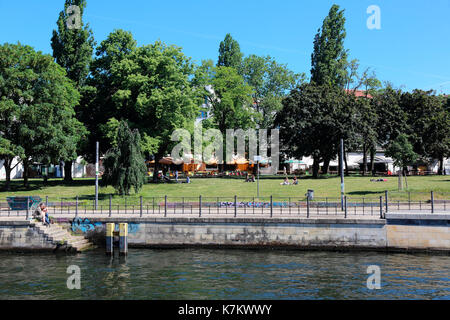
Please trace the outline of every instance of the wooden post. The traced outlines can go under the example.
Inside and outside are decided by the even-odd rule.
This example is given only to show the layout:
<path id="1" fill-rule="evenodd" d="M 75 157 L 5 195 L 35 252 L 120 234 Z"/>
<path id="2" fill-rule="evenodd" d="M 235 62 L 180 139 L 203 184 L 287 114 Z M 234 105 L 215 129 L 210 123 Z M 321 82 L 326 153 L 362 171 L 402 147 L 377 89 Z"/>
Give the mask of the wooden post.
<path id="1" fill-rule="evenodd" d="M 120 223 L 119 226 L 119 254 L 122 255 L 127 255 L 128 251 L 128 223 Z"/>
<path id="2" fill-rule="evenodd" d="M 114 238 L 114 234 L 115 224 L 113 223 L 107 223 L 106 226 L 106 254 L 109 255 L 113 255 Z"/>

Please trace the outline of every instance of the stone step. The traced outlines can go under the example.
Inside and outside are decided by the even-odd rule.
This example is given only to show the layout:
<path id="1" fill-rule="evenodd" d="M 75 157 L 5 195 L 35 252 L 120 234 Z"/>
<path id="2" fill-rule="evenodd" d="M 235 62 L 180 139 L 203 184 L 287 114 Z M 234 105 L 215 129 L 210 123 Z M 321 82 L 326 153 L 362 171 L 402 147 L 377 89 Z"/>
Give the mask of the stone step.
<path id="1" fill-rule="evenodd" d="M 72 242 L 68 242 L 67 245 L 73 247 L 86 246 L 84 245 L 90 244 L 89 241 L 85 240 L 79 240 L 81 241 Z"/>
<path id="2" fill-rule="evenodd" d="M 89 244 L 81 245 L 73 246 L 71 247 L 77 251 L 77 252 L 81 252 L 92 248 L 94 247 L 92 243 L 87 243 Z"/>

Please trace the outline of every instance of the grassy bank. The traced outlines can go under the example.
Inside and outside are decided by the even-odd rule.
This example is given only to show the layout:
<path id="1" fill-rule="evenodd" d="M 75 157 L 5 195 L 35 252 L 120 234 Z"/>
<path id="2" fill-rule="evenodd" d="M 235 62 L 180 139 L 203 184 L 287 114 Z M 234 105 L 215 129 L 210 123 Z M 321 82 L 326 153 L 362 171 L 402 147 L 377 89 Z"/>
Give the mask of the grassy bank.
<path id="1" fill-rule="evenodd" d="M 160 196 L 179 197 L 197 197 L 201 195 L 205 197 L 232 197 L 236 194 L 240 197 L 254 197 L 257 193 L 257 183 L 244 183 L 243 180 L 214 178 L 202 179 L 191 179 L 191 184 L 146 184 L 139 194 L 131 194 L 135 196 L 154 197 Z M 12 182 L 12 190 L 8 192 L 4 191 L 0 192 L 0 201 L 4 201 L 6 196 L 37 195 L 43 197 L 48 196 L 54 199 L 63 197 L 72 198 L 76 196 L 87 199 L 93 196 L 95 191 L 95 179 L 77 179 L 67 184 L 59 179 L 50 179 L 45 186 L 41 179 L 31 179 L 30 184 L 30 189 L 26 190 L 22 187 L 23 182 L 18 180 Z M 260 197 L 273 195 L 275 197 L 303 197 L 308 189 L 314 189 L 315 197 L 323 197 L 336 198 L 340 196 L 340 180 L 338 177 L 315 179 L 308 178 L 300 179 L 298 186 L 285 186 L 279 185 L 284 179 L 260 179 Z M 397 189 L 398 183 L 397 177 L 388 177 L 386 182 L 371 182 L 372 177 L 347 177 L 345 181 L 345 190 L 348 197 L 377 197 L 383 194 L 386 189 L 397 199 L 407 199 L 409 195 L 405 192 L 399 193 Z M 431 190 L 435 191 L 435 199 L 443 198 L 450 199 L 450 176 L 416 176 L 407 178 L 412 199 L 417 200 L 429 199 Z M 114 189 L 111 187 L 99 189 L 99 196 L 100 200 L 106 201 L 110 194 L 114 194 Z M 5 183 L 1 182 L 0 187 Z"/>

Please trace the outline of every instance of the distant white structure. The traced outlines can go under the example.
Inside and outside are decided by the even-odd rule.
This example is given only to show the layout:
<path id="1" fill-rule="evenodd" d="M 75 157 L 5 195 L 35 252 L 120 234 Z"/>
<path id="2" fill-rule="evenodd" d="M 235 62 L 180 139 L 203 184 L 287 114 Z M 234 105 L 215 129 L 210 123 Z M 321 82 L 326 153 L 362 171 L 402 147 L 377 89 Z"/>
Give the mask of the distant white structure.
<path id="1" fill-rule="evenodd" d="M 86 165 L 83 164 L 84 162 L 82 157 L 80 155 L 72 164 L 72 177 L 77 178 L 81 178 L 86 176 Z M 14 168 L 11 173 L 11 179 L 19 179 L 23 178 L 24 168 L 18 157 L 16 157 L 13 161 L 12 165 Z M 4 165 L 4 160 L 0 160 L 0 180 L 6 180 L 6 171 Z M 50 171 L 55 173 L 55 177 L 64 177 L 64 172 L 59 170 L 59 165 L 54 165 Z"/>

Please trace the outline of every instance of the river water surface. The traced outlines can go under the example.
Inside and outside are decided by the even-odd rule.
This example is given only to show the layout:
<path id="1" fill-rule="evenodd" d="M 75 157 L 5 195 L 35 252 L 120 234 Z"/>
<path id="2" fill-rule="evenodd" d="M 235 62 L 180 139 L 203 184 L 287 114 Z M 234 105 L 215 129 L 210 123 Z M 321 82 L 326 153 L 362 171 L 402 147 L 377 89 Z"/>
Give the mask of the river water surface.
<path id="1" fill-rule="evenodd" d="M 27 254 L 0 253 L 0 299 L 184 299 L 370 299 L 450 299 L 450 256 L 440 255 L 363 252 L 316 252 L 269 250 L 254 251 L 250 250 L 184 249 L 168 250 L 131 249 L 127 258 L 107 257 L 101 249 L 75 255 Z M 71 265 L 78 265 L 81 271 L 81 290 L 68 290 L 67 285 L 67 268 Z M 381 272 L 381 289 L 367 289 L 367 268 L 371 265 L 379 265 Z"/>

